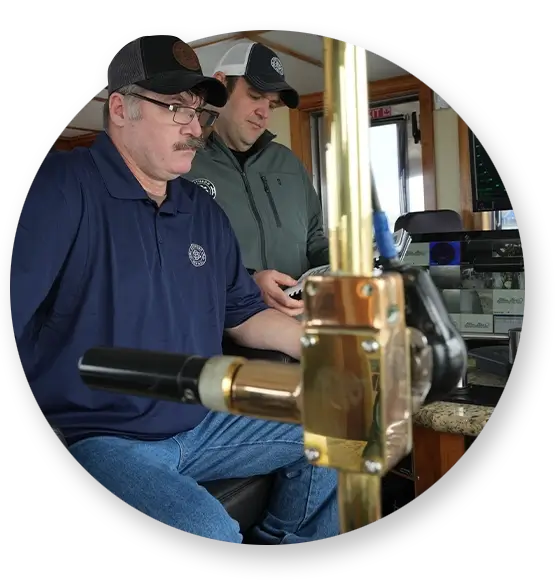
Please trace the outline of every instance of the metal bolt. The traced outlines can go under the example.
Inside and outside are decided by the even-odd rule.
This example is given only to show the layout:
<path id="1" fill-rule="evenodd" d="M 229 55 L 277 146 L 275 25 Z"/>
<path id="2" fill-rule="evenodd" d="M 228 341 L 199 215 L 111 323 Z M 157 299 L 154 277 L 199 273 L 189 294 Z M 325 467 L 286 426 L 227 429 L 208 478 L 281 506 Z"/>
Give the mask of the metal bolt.
<path id="1" fill-rule="evenodd" d="M 378 351 L 380 347 L 379 343 L 377 341 L 373 340 L 364 340 L 361 345 L 364 351 L 368 353 L 373 353 Z"/>
<path id="2" fill-rule="evenodd" d="M 367 472 L 371 474 L 378 474 L 380 473 L 382 469 L 382 465 L 378 462 L 377 461 L 367 460 L 364 465 Z"/>
<path id="3" fill-rule="evenodd" d="M 305 455 L 308 461 L 312 462 L 317 460 L 320 456 L 320 452 L 317 449 L 313 448 L 309 448 L 305 450 Z"/>
<path id="4" fill-rule="evenodd" d="M 317 337 L 305 335 L 301 337 L 301 342 L 304 347 L 315 346 L 318 341 Z"/>
<path id="5" fill-rule="evenodd" d="M 363 285 L 362 290 L 362 294 L 365 296 L 371 296 L 373 292 L 373 288 L 372 285 L 367 283 L 368 284 Z"/>
<path id="6" fill-rule="evenodd" d="M 309 283 L 306 284 L 305 289 L 305 293 L 309 296 L 315 296 L 317 292 L 317 290 L 314 284 L 309 282 Z"/>
<path id="7" fill-rule="evenodd" d="M 388 320 L 390 323 L 394 322 L 397 320 L 399 313 L 399 308 L 396 306 L 391 306 L 388 311 L 388 316 L 387 314 Z"/>

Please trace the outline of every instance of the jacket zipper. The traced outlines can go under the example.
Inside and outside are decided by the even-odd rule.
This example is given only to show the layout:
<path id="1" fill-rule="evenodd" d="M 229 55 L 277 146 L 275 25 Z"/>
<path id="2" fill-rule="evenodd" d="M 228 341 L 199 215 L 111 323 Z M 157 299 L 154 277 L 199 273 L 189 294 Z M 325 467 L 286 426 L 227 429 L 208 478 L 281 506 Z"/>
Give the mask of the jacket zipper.
<path id="1" fill-rule="evenodd" d="M 282 227 L 281 220 L 279 215 L 268 184 L 267 178 L 264 176 L 260 176 L 263 183 L 264 189 L 266 193 L 275 218 L 276 225 L 280 228 Z"/>
<path id="2" fill-rule="evenodd" d="M 260 245 L 261 255 L 263 266 L 263 270 L 267 270 L 268 268 L 266 253 L 266 241 L 262 221 L 259 213 L 256 207 L 251 188 L 249 183 L 245 172 L 241 170 L 241 175 L 243 179 L 248 195 L 250 205 L 254 215 L 257 222 L 260 234 Z"/>
<path id="3" fill-rule="evenodd" d="M 231 158 L 233 162 L 239 170 L 246 188 L 250 207 L 256 220 L 260 235 L 260 248 L 263 270 L 268 270 L 268 264 L 266 254 L 266 242 L 263 225 L 260 215 L 256 206 L 252 191 L 245 172 L 234 157 L 226 151 L 224 147 L 219 144 L 217 138 L 213 141 L 222 151 L 226 155 Z"/>

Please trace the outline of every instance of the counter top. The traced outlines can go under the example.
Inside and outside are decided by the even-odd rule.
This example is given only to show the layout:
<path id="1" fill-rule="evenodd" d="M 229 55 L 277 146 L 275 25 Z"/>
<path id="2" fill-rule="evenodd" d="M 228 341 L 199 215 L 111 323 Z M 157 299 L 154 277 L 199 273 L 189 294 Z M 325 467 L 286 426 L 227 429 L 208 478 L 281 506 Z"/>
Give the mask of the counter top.
<path id="1" fill-rule="evenodd" d="M 486 406 L 482 406 L 445 402 L 437 402 L 424 407 L 414 416 L 414 424 L 423 427 L 432 429 L 441 432 L 445 432 L 469 436 L 476 436 L 480 433 L 490 417 L 494 408 Z"/>
<path id="2" fill-rule="evenodd" d="M 438 402 L 423 407 L 414 416 L 414 425 L 432 429 L 436 431 L 477 437 L 492 415 L 495 407 L 446 402 Z M 474 367 L 471 361 L 467 378 L 469 383 L 476 383 L 489 386 L 503 388 L 507 380 L 498 376 L 478 371 Z"/>

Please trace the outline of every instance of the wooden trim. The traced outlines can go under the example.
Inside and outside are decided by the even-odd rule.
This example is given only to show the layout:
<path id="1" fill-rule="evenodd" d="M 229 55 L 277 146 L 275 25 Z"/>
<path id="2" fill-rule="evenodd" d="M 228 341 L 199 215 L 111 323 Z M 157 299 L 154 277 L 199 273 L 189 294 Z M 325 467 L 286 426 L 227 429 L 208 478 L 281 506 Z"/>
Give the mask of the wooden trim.
<path id="1" fill-rule="evenodd" d="M 490 221 L 492 216 L 490 212 L 483 212 L 473 213 L 472 203 L 471 165 L 469 147 L 469 129 L 466 123 L 458 115 L 458 138 L 459 160 L 460 188 L 460 211 L 463 221 L 464 230 L 490 230 Z"/>
<path id="2" fill-rule="evenodd" d="M 417 497 L 432 486 L 450 470 L 465 453 L 465 439 L 462 435 L 440 432 L 419 426 L 413 426 L 413 456 L 415 479 L 415 493 Z"/>
<path id="3" fill-rule="evenodd" d="M 68 125 L 65 129 L 79 131 L 83 131 L 87 132 L 87 134 L 91 133 L 95 133 L 95 134 L 100 132 L 100 130 L 93 129 L 91 128 L 87 128 L 70 125 Z M 72 137 L 68 139 L 72 139 L 74 137 Z"/>
<path id="4" fill-rule="evenodd" d="M 300 159 L 311 177 L 312 177 L 312 155 L 311 142 L 310 117 L 310 113 L 297 109 L 290 109 L 290 127 L 291 149 Z"/>
<path id="5" fill-rule="evenodd" d="M 58 138 L 54 144 L 54 149 L 59 150 L 67 151 L 72 149 L 76 147 L 89 147 L 95 140 L 99 132 L 96 132 L 71 138 L 63 137 Z"/>
<path id="6" fill-rule="evenodd" d="M 68 151 L 72 149 L 72 144 L 70 139 L 64 138 L 58 138 L 55 142 L 52 148 L 58 151 Z"/>
<path id="7" fill-rule="evenodd" d="M 401 75 L 403 76 L 394 77 L 377 81 L 372 81 L 368 83 L 369 97 L 371 103 L 394 98 L 414 95 L 418 95 L 423 84 L 416 78 L 411 75 Z M 300 96 L 299 110 L 309 112 L 320 112 L 324 110 L 324 92 L 317 92 Z"/>
<path id="8" fill-rule="evenodd" d="M 409 74 L 376 81 L 369 82 L 369 98 L 372 103 L 384 100 L 414 95 L 419 93 L 423 84 L 415 77 Z"/>
<path id="9" fill-rule="evenodd" d="M 434 141 L 434 119 L 433 115 L 434 105 L 434 98 L 433 91 L 422 82 L 419 89 L 420 119 L 419 125 L 421 133 L 421 150 L 423 177 L 424 199 L 424 206 L 425 210 L 436 210 L 438 207 L 436 183 L 435 148 Z"/>
<path id="10" fill-rule="evenodd" d="M 401 97 L 418 96 L 420 104 L 420 121 L 425 210 L 433 210 L 437 208 L 436 179 L 434 141 L 434 121 L 433 117 L 434 101 L 432 90 L 413 75 L 402 75 L 393 78 L 370 82 L 368 86 L 370 103 L 375 103 Z M 324 92 L 318 92 L 301 96 L 298 110 L 290 110 L 290 120 L 291 150 L 307 165 L 307 160 L 311 160 L 311 141 L 309 117 L 311 113 L 324 111 Z"/>
<path id="11" fill-rule="evenodd" d="M 474 230 L 474 223 L 472 207 L 472 190 L 471 185 L 470 162 L 469 148 L 468 127 L 464 121 L 458 115 L 458 135 L 460 186 L 460 210 L 465 230 Z"/>

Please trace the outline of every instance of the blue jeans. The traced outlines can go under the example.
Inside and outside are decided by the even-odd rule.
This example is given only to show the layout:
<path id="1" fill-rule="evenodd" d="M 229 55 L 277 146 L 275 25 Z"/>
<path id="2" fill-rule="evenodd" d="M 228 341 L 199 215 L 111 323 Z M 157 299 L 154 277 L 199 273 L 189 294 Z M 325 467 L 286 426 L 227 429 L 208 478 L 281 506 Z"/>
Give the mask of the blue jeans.
<path id="1" fill-rule="evenodd" d="M 306 542 L 339 535 L 337 500 L 337 475 L 335 470 L 314 467 L 305 460 L 303 453 L 303 434 L 300 426 L 211 412 L 195 429 L 161 441 L 143 441 L 110 436 L 92 437 L 73 444 L 69 450 L 80 464 L 105 487 L 130 505 L 155 519 L 184 531 L 212 539 L 238 543 L 243 542 L 238 523 L 229 516 L 222 504 L 197 483 L 228 478 L 241 478 L 277 472 L 275 487 L 265 516 L 253 532 L 254 542 L 262 544 L 286 544 Z"/>

